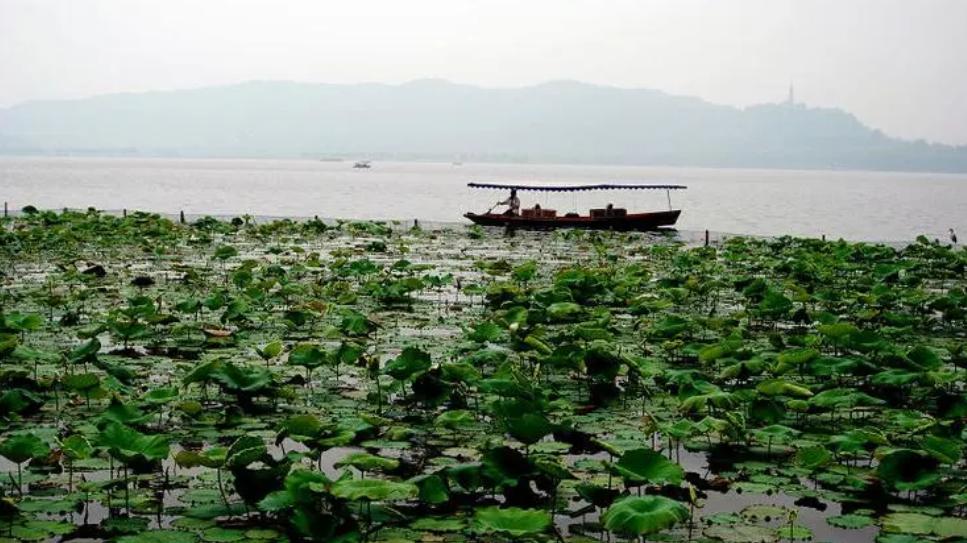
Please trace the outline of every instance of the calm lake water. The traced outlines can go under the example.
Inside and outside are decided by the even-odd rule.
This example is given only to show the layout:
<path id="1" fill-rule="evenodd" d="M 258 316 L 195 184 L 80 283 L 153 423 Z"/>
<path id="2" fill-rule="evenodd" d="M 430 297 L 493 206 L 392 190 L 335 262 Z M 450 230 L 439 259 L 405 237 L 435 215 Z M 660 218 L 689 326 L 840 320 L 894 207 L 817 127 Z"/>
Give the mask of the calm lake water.
<path id="1" fill-rule="evenodd" d="M 881 241 L 907 241 L 921 234 L 946 240 L 948 227 L 967 237 L 967 175 L 916 173 L 713 169 L 653 167 L 375 162 L 371 169 L 354 169 L 351 162 L 287 160 L 91 158 L 0 158 L 0 197 L 16 210 L 28 204 L 43 208 L 141 209 L 168 213 L 235 215 L 392 219 L 460 222 L 466 210 L 484 211 L 505 194 L 497 191 L 466 189 L 467 181 L 587 183 L 624 182 L 685 184 L 689 190 L 671 193 L 673 206 L 684 210 L 678 225 L 680 230 L 767 235 L 786 234 Z M 563 212 L 604 206 L 609 201 L 633 211 L 668 208 L 664 190 L 612 193 L 552 194 L 522 193 L 523 206 L 537 204 Z"/>

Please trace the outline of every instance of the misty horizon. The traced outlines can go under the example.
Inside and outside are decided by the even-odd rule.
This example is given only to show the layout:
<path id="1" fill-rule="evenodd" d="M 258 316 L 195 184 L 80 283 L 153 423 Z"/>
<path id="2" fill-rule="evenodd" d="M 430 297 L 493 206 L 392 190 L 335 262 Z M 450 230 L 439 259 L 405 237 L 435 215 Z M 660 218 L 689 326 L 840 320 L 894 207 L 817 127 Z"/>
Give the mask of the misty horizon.
<path id="1" fill-rule="evenodd" d="M 563 3 L 537 0 L 522 5 L 504 0 L 477 2 L 417 0 L 403 4 L 386 0 L 365 0 L 351 4 L 294 0 L 281 9 L 269 2 L 212 0 L 206 2 L 130 0 L 0 2 L 0 108 L 33 100 L 79 98 L 114 93 L 199 88 L 249 81 L 291 81 L 341 84 L 374 81 L 397 84 L 429 76 L 488 88 L 520 88 L 546 81 L 572 80 L 627 89 L 654 89 L 740 108 L 783 100 L 791 82 L 801 103 L 849 111 L 865 124 L 904 139 L 967 145 L 967 77 L 962 58 L 967 42 L 962 23 L 967 17 L 967 3 L 951 0 L 857 0 L 847 3 L 831 1 L 747 0 L 726 3 L 707 0 L 656 1 L 618 0 L 603 6 L 588 0 Z"/>

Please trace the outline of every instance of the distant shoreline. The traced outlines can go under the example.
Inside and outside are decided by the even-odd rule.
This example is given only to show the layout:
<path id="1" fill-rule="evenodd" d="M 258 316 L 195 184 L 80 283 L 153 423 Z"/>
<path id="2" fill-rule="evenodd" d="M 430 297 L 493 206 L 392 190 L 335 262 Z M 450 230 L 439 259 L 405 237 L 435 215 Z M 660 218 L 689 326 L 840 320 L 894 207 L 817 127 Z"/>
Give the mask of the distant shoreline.
<path id="1" fill-rule="evenodd" d="M 738 172 L 742 171 L 755 172 L 824 172 L 890 175 L 925 174 L 943 176 L 962 177 L 967 176 L 967 171 L 882 169 L 787 167 L 719 166 L 675 164 L 642 164 L 591 162 L 560 162 L 526 161 L 462 160 L 457 163 L 443 158 L 373 158 L 369 155 L 323 158 L 277 156 L 246 156 L 224 155 L 202 156 L 184 156 L 113 154 L 21 154 L 0 152 L 0 160 L 107 160 L 182 161 L 190 162 L 265 161 L 304 163 L 346 163 L 349 170 L 356 160 L 369 160 L 377 170 L 380 163 L 435 165 L 456 168 L 474 166 L 524 166 L 547 167 L 653 168 L 705 170 L 714 171 L 722 170 Z"/>
<path id="2" fill-rule="evenodd" d="M 650 89 L 627 89 L 570 81 L 557 81 L 499 90 L 438 80 L 426 80 L 397 85 L 312 84 L 287 81 L 249 81 L 236 84 L 152 92 L 112 94 L 72 100 L 32 101 L 0 110 L 0 153 L 42 155 L 118 155 L 139 157 L 334 158 L 373 160 L 420 160 L 501 163 L 799 169 L 967 173 L 967 146 L 893 136 L 867 124 L 848 111 L 832 107 L 818 107 L 788 98 L 784 101 L 736 107 Z"/>

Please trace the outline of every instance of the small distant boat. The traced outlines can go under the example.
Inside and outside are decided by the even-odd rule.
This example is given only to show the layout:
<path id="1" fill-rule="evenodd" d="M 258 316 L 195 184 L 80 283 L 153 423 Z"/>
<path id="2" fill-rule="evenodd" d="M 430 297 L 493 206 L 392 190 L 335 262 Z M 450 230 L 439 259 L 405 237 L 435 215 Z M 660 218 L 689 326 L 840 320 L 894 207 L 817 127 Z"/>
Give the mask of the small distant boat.
<path id="1" fill-rule="evenodd" d="M 534 185 L 515 185 L 484 183 L 468 183 L 469 187 L 479 189 L 502 189 L 511 191 L 511 196 L 506 202 L 516 200 L 516 191 L 572 192 L 604 190 L 665 190 L 670 208 L 666 211 L 628 213 L 626 209 L 614 207 L 611 203 L 605 208 L 590 210 L 588 215 L 583 215 L 573 212 L 558 216 L 556 210 L 543 208 L 538 205 L 528 209 L 517 210 L 512 207 L 503 213 L 493 213 L 493 208 L 482 214 L 468 212 L 463 216 L 478 225 L 513 227 L 527 229 L 579 228 L 586 229 L 630 231 L 646 231 L 675 225 L 681 213 L 681 209 L 672 209 L 670 194 L 670 190 L 684 190 L 687 186 L 677 185 L 609 184 L 566 186 Z"/>
<path id="2" fill-rule="evenodd" d="M 362 169 L 366 169 L 371 168 L 371 166 L 370 161 L 358 161 L 354 163 L 353 168 Z"/>

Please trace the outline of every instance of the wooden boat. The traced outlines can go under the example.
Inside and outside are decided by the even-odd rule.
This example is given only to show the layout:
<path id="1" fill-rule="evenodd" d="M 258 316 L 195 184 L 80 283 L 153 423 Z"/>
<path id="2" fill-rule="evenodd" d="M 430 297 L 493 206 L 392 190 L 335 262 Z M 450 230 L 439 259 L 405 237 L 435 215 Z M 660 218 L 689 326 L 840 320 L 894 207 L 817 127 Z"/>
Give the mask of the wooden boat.
<path id="1" fill-rule="evenodd" d="M 558 215 L 556 210 L 542 208 L 538 205 L 515 212 L 494 213 L 492 208 L 483 214 L 468 212 L 463 216 L 476 224 L 484 226 L 497 226 L 527 229 L 542 229 L 573 228 L 626 231 L 644 231 L 673 226 L 677 221 L 681 213 L 681 209 L 672 209 L 670 194 L 670 190 L 681 190 L 688 187 L 680 185 L 608 184 L 570 186 L 501 184 L 487 183 L 468 183 L 469 187 L 479 189 L 493 189 L 512 190 L 512 199 L 517 191 L 572 192 L 607 190 L 665 190 L 668 197 L 669 210 L 663 211 L 628 213 L 626 209 L 610 206 L 599 209 L 591 209 L 588 215 L 573 213 Z"/>
<path id="2" fill-rule="evenodd" d="M 465 213 L 464 217 L 479 225 L 486 226 L 497 226 L 535 229 L 576 228 L 627 231 L 646 231 L 675 225 L 682 210 L 667 211 L 627 214 L 623 217 L 605 218 L 586 216 L 569 216 L 532 218 L 514 215 L 510 216 L 503 214 L 492 213 L 476 214 L 471 212 Z"/>

